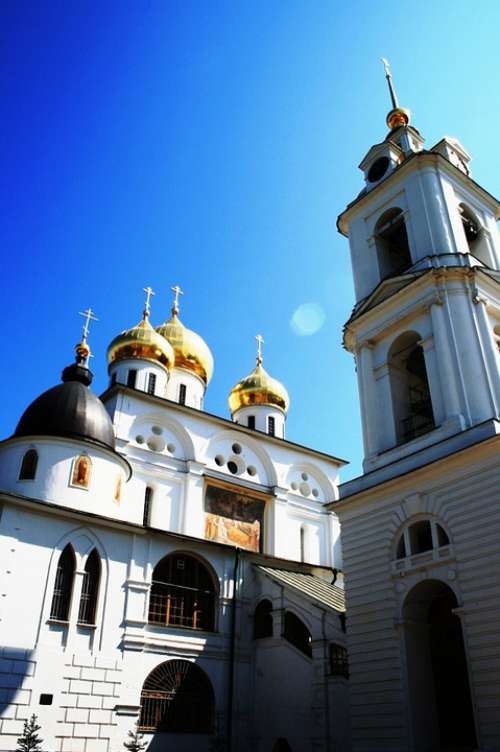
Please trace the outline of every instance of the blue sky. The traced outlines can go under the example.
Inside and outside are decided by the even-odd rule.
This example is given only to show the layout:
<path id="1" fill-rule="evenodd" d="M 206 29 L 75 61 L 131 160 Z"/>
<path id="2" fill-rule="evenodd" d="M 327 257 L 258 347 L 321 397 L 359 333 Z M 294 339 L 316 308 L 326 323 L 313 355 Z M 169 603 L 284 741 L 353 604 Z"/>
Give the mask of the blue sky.
<path id="1" fill-rule="evenodd" d="M 299 0 L 111 2 L 12 0 L 0 4 L 0 36 L 2 117 L 1 228 L 4 334 L 0 436 L 10 436 L 23 410 L 36 395 L 59 381 L 60 370 L 69 363 L 81 330 L 77 312 L 90 304 L 100 319 L 92 331 L 94 387 L 99 394 L 107 383 L 105 349 L 115 334 L 140 319 L 145 285 L 154 287 L 152 322 L 160 324 L 169 313 L 171 284 L 183 287 L 181 319 L 205 337 L 215 357 L 215 373 L 206 398 L 207 410 L 227 417 L 227 395 L 232 385 L 253 368 L 256 333 L 264 335 L 265 367 L 287 385 L 291 398 L 287 437 L 352 461 L 342 478 L 359 474 L 362 450 L 354 361 L 341 347 L 341 330 L 354 302 L 347 241 L 336 232 L 335 218 L 363 186 L 357 166 L 369 147 L 383 139 L 389 102 L 380 57 L 390 60 L 401 103 L 412 108 L 413 121 L 431 146 L 445 134 L 457 136 L 473 156 L 473 177 L 495 194 L 499 162 L 496 146 L 500 108 L 497 83 L 499 6 L 497 2 L 348 3 Z M 305 303 L 323 326 L 312 335 L 297 334 L 304 322 L 295 311 Z"/>

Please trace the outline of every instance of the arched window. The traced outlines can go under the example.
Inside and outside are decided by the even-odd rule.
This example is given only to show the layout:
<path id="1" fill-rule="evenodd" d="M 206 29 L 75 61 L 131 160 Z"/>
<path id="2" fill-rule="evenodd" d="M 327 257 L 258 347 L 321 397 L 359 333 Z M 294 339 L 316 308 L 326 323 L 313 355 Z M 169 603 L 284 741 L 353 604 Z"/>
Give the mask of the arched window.
<path id="1" fill-rule="evenodd" d="M 312 658 L 312 637 L 309 631 L 305 625 L 296 615 L 288 611 L 285 614 L 283 635 L 285 639 L 306 655 Z"/>
<path id="2" fill-rule="evenodd" d="M 153 571 L 148 620 L 150 624 L 210 631 L 214 630 L 215 618 L 216 589 L 211 575 L 206 566 L 193 556 L 179 553 L 167 556 L 158 563 Z"/>
<path id="3" fill-rule="evenodd" d="M 348 655 L 347 649 L 343 646 L 332 642 L 329 646 L 330 670 L 331 675 L 342 676 L 347 679 L 349 678 Z"/>
<path id="4" fill-rule="evenodd" d="M 489 256 L 486 238 L 479 221 L 472 211 L 463 203 L 458 206 L 469 251 L 476 258 L 484 264 L 489 266 Z"/>
<path id="5" fill-rule="evenodd" d="M 260 602 L 255 609 L 254 618 L 254 639 L 259 639 L 273 636 L 272 602 L 266 599 Z"/>
<path id="6" fill-rule="evenodd" d="M 100 558 L 96 549 L 93 549 L 87 560 L 82 585 L 78 619 L 79 624 L 94 625 L 95 621 L 101 571 L 101 567 Z"/>
<path id="7" fill-rule="evenodd" d="M 29 449 L 24 455 L 23 457 L 19 474 L 19 480 L 33 480 L 35 479 L 38 461 L 38 452 L 34 449 Z"/>
<path id="8" fill-rule="evenodd" d="M 400 536 L 396 546 L 395 556 L 396 560 L 402 559 L 435 550 L 450 545 L 449 537 L 441 524 L 434 520 L 430 519 L 423 519 L 415 522 L 408 526 Z"/>
<path id="9" fill-rule="evenodd" d="M 143 526 L 149 526 L 151 522 L 151 513 L 153 494 L 153 489 L 148 486 L 145 490 L 144 502 L 143 515 Z"/>
<path id="10" fill-rule="evenodd" d="M 74 486 L 87 489 L 90 485 L 90 481 L 92 464 L 90 458 L 86 455 L 82 455 L 74 460 L 71 481 L 71 485 Z"/>
<path id="11" fill-rule="evenodd" d="M 74 552 L 72 547 L 69 543 L 61 553 L 57 568 L 53 594 L 50 613 L 50 618 L 55 620 L 64 621 L 68 621 L 69 615 L 76 563 Z"/>
<path id="12" fill-rule="evenodd" d="M 380 275 L 381 280 L 391 276 L 401 274 L 412 266 L 412 262 L 404 216 L 401 208 L 392 208 L 384 213 L 379 219 L 375 227 L 375 237 Z"/>
<path id="13" fill-rule="evenodd" d="M 306 560 L 305 557 L 305 540 L 306 534 L 305 527 L 301 524 L 300 531 L 300 561 L 303 562 Z"/>
<path id="14" fill-rule="evenodd" d="M 389 350 L 388 363 L 397 442 L 404 443 L 428 432 L 435 427 L 435 423 L 423 349 L 419 344 L 419 335 L 414 332 L 407 332 L 396 339 Z"/>
<path id="15" fill-rule="evenodd" d="M 144 732 L 203 733 L 208 734 L 213 731 L 214 721 L 214 696 L 211 684 L 204 671 L 194 664 L 184 660 L 171 660 L 161 664 L 151 672 L 144 683 L 141 695 L 141 710 L 139 722 L 139 729 Z"/>

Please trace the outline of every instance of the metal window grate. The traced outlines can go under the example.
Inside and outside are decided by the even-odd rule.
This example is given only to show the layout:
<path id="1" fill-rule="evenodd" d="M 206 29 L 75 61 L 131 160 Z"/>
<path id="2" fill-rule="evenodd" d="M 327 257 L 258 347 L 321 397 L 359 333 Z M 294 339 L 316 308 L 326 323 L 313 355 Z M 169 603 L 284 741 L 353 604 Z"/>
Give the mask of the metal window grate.
<path id="1" fill-rule="evenodd" d="M 153 573 L 153 578 L 150 596 L 148 622 L 155 625 L 178 627 L 190 629 L 210 631 L 214 629 L 214 624 L 216 593 L 212 578 L 208 571 L 203 564 L 192 557 L 179 554 L 168 556 L 159 563 Z"/>
<path id="2" fill-rule="evenodd" d="M 58 562 L 50 613 L 50 618 L 55 620 L 66 621 L 68 620 L 76 564 L 73 549 L 69 543 L 62 552 Z"/>
<path id="3" fill-rule="evenodd" d="M 95 548 L 87 559 L 83 580 L 79 609 L 78 620 L 79 624 L 94 625 L 95 623 L 101 568 L 99 556 Z"/>
<path id="4" fill-rule="evenodd" d="M 203 671 L 195 664 L 182 660 L 171 660 L 162 664 L 152 671 L 145 681 L 141 696 L 141 710 L 139 722 L 139 729 L 144 732 L 164 731 L 180 733 L 209 733 L 213 731 L 214 711 L 214 697 L 210 682 Z"/>

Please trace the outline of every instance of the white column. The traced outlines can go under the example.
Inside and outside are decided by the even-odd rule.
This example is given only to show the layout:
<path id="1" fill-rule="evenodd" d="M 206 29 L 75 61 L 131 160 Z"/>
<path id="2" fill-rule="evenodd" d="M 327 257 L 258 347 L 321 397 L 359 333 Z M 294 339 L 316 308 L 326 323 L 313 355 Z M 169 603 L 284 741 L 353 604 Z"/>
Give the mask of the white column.
<path id="1" fill-rule="evenodd" d="M 444 408 L 442 391 L 439 375 L 436 353 L 433 338 L 429 336 L 426 340 L 421 340 L 418 344 L 422 347 L 425 363 L 430 393 L 435 426 L 441 425 L 445 419 L 445 412 Z"/>
<path id="2" fill-rule="evenodd" d="M 365 460 L 377 454 L 380 448 L 380 443 L 377 428 L 379 418 L 378 414 L 378 407 L 377 392 L 374 374 L 372 354 L 373 344 L 368 341 L 364 341 L 360 345 L 357 351 L 357 364 L 363 435 Z"/>
<path id="3" fill-rule="evenodd" d="M 480 336 L 481 344 L 485 360 L 485 366 L 491 392 L 491 399 L 493 415 L 498 415 L 500 411 L 500 362 L 497 350 L 497 344 L 494 337 L 493 325 L 488 316 L 487 309 L 487 299 L 480 295 L 476 295 L 473 300 L 475 304 L 475 310 Z"/>
<path id="4" fill-rule="evenodd" d="M 205 538 L 204 484 L 204 465 L 194 461 L 188 461 L 187 464 L 188 471 L 185 482 L 183 502 L 182 526 L 181 533 L 200 538 Z"/>
<path id="5" fill-rule="evenodd" d="M 385 363 L 376 370 L 378 401 L 378 416 L 377 416 L 379 436 L 379 450 L 384 451 L 395 446 L 397 442 L 397 437 L 390 379 L 389 365 Z"/>
<path id="6" fill-rule="evenodd" d="M 461 408 L 455 363 L 450 344 L 452 333 L 447 331 L 442 302 L 437 300 L 430 307 L 433 336 L 443 403 L 445 422 L 458 421 L 461 427 L 465 427 L 465 421 Z"/>
<path id="7" fill-rule="evenodd" d="M 456 249 L 450 224 L 448 210 L 441 187 L 438 175 L 433 167 L 429 167 L 420 173 L 420 177 L 426 216 L 432 247 L 429 251 L 438 254 L 454 253 Z"/>

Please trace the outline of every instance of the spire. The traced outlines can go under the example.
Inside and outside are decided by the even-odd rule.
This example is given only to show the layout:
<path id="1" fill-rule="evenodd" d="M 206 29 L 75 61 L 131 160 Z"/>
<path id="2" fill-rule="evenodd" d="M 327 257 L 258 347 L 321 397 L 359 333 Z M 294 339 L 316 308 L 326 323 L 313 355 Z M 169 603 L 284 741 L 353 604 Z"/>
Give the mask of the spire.
<path id="1" fill-rule="evenodd" d="M 409 125 L 410 121 L 410 112 L 408 109 L 400 107 L 399 102 L 393 82 L 392 74 L 390 69 L 389 62 L 384 58 L 380 58 L 383 64 L 390 95 L 392 107 L 391 111 L 388 114 L 386 120 L 388 127 L 393 130 L 401 126 Z"/>
<path id="2" fill-rule="evenodd" d="M 151 305 L 150 302 L 151 297 L 155 295 L 155 293 L 149 285 L 147 288 L 143 288 L 143 290 L 146 294 L 145 306 L 144 308 L 143 315 L 144 319 L 149 318 Z"/>
<path id="3" fill-rule="evenodd" d="M 262 350 L 262 346 L 264 343 L 264 339 L 259 333 L 255 338 L 257 342 L 257 356 L 256 358 L 257 366 L 261 366 L 263 361 Z"/>
<path id="4" fill-rule="evenodd" d="M 177 285 L 173 287 L 171 287 L 171 289 L 175 295 L 174 301 L 172 309 L 172 313 L 175 317 L 179 312 L 179 296 L 183 294 L 184 294 L 180 287 Z"/>

